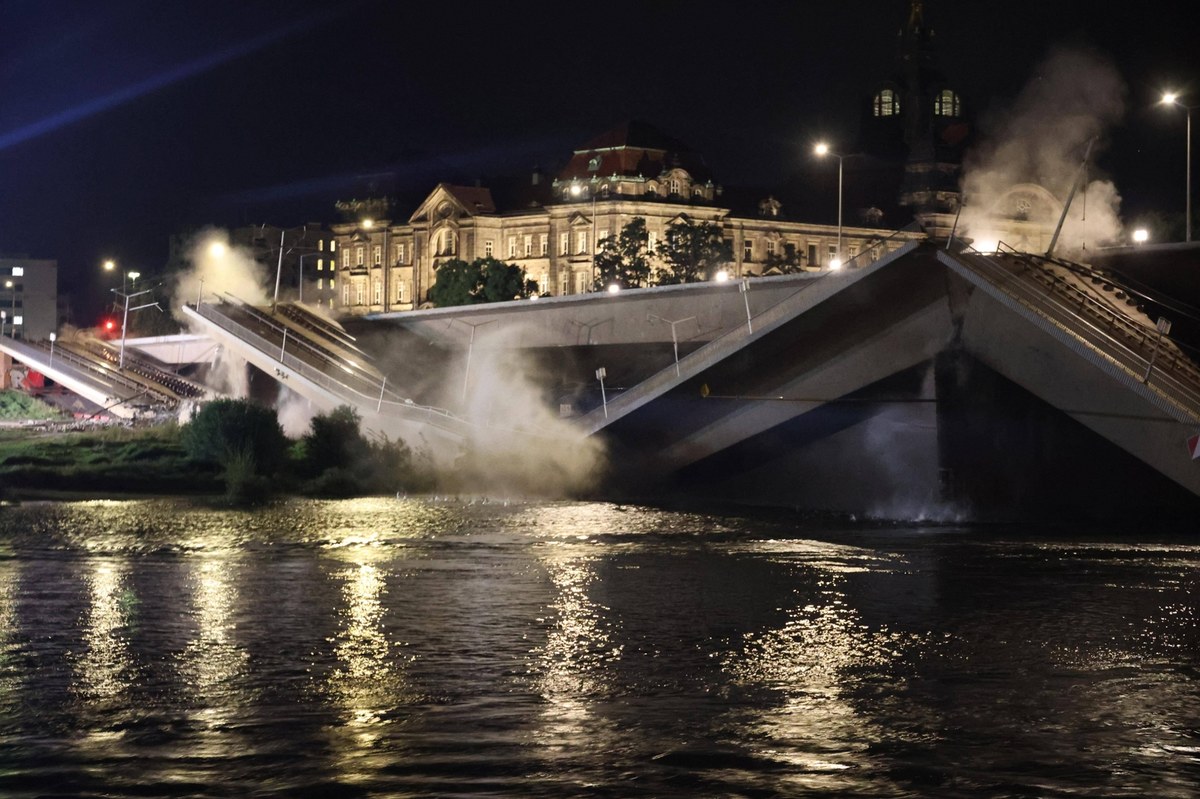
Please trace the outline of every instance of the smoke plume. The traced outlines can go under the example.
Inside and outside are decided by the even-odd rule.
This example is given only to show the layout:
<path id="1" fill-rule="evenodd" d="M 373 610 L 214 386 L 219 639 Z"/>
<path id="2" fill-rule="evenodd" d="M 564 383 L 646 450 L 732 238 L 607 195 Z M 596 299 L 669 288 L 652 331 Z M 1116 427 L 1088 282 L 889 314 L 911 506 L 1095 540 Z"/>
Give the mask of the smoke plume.
<path id="1" fill-rule="evenodd" d="M 248 303 L 261 304 L 267 301 L 266 285 L 268 276 L 265 267 L 258 263 L 247 250 L 230 245 L 227 233 L 221 229 L 209 228 L 195 235 L 185 248 L 185 257 L 188 267 L 176 277 L 171 298 L 172 316 L 181 321 L 187 321 L 181 310 L 184 304 L 195 304 L 202 293 L 205 298 L 223 298 L 226 293 Z"/>
<path id="2" fill-rule="evenodd" d="M 975 240 L 1004 240 L 1014 235 L 1004 219 L 1024 219 L 1052 231 L 1072 186 L 1080 176 L 1080 168 L 1089 143 L 1094 140 L 1089 163 L 1093 163 L 1104 142 L 1104 134 L 1124 113 L 1125 84 L 1109 61 L 1089 51 L 1060 49 L 1051 53 L 1039 66 L 1008 112 L 991 121 L 986 142 L 967 156 L 962 183 L 965 198 L 959 225 Z M 1086 176 L 1072 204 L 1056 251 L 1076 251 L 1121 238 L 1120 195 L 1111 181 Z M 1009 201 L 1021 184 L 1034 184 L 1049 192 L 1058 202 Z M 1048 244 L 1049 233 L 1042 242 L 1028 242 L 1030 249 Z"/>

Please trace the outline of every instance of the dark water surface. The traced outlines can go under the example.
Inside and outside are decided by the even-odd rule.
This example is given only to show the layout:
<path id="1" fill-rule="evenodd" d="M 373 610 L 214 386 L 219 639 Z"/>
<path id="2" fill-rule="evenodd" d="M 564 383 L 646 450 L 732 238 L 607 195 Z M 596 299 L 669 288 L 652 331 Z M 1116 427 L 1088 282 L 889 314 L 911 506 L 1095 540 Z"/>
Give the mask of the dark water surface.
<path id="1" fill-rule="evenodd" d="M 1080 530 L 830 527 L 784 519 L 705 515 L 599 504 L 489 504 L 389 498 L 335 502 L 293 501 L 250 514 L 167 500 L 30 504 L 0 510 L 0 796 L 704 796 L 1122 796 L 1200 796 L 1200 539 L 1172 538 L 1150 527 L 1113 534 Z"/>

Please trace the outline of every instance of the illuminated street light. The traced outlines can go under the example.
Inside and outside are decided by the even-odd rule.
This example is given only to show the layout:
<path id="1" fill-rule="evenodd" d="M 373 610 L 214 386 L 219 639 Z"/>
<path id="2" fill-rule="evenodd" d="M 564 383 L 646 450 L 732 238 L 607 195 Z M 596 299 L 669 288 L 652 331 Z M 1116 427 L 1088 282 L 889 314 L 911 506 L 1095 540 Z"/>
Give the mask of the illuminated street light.
<path id="1" fill-rule="evenodd" d="M 819 157 L 832 156 L 838 158 L 838 205 L 837 214 L 838 222 L 837 245 L 837 256 L 830 264 L 830 268 L 835 270 L 841 268 L 842 250 L 842 240 L 843 188 L 843 163 L 846 156 L 832 151 L 827 143 L 817 143 L 814 149 L 815 154 Z"/>
<path id="2" fill-rule="evenodd" d="M 49 364 L 52 368 L 53 365 L 54 353 L 56 339 L 57 337 L 56 332 L 51 331 L 49 335 L 50 347 L 50 351 Z"/>
<path id="3" fill-rule="evenodd" d="M 719 270 L 715 275 L 715 282 L 726 282 L 729 280 L 730 276 L 727 270 Z"/>
<path id="4" fill-rule="evenodd" d="M 613 294 L 617 294 L 621 289 L 620 285 L 616 283 L 611 283 L 607 288 L 608 293 Z"/>
<path id="5" fill-rule="evenodd" d="M 1166 92 L 1161 99 L 1161 104 L 1176 106 L 1185 110 L 1186 122 L 1185 149 L 1186 154 L 1185 165 L 1186 198 L 1185 213 L 1185 242 L 1191 242 L 1192 238 L 1191 183 L 1191 162 L 1190 125 L 1191 111 L 1198 106 L 1190 106 L 1179 102 L 1179 94 L 1172 92 Z"/>
<path id="6" fill-rule="evenodd" d="M 1133 231 L 1132 238 L 1134 242 L 1139 244 L 1147 242 L 1149 238 L 1149 233 L 1147 229 L 1143 228 L 1140 228 Z"/>

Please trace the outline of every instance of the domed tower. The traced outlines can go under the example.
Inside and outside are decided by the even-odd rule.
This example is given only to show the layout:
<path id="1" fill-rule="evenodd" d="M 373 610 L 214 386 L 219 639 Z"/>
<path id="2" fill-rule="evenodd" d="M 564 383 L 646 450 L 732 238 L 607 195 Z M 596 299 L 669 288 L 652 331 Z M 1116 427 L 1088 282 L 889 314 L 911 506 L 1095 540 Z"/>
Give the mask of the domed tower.
<path id="1" fill-rule="evenodd" d="M 861 145 L 862 151 L 894 166 L 899 178 L 897 202 L 912 212 L 923 225 L 935 224 L 933 217 L 938 214 L 953 214 L 959 203 L 958 180 L 964 154 L 973 131 L 962 95 L 939 69 L 935 56 L 934 31 L 925 24 L 923 0 L 910 0 L 906 22 L 898 34 L 897 65 L 891 77 L 877 85 L 864 112 Z"/>

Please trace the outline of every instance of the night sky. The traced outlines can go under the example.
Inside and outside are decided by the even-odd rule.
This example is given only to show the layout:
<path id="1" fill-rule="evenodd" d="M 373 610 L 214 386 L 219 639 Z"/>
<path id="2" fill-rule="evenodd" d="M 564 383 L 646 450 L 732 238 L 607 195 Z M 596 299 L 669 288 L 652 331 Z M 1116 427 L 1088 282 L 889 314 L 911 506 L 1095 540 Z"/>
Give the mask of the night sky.
<path id="1" fill-rule="evenodd" d="M 75 306 L 86 313 L 103 290 L 99 264 L 106 257 L 143 272 L 162 267 L 170 234 L 201 225 L 282 224 L 335 220 L 333 201 L 360 194 L 365 175 L 393 171 L 401 184 L 422 193 L 438 182 L 560 168 L 575 147 L 627 118 L 644 119 L 703 154 L 722 184 L 767 186 L 798 171 L 816 138 L 851 141 L 873 86 L 894 72 L 896 32 L 907 17 L 908 0 L 814 2 L 456 3 L 106 0 L 102 2 L 0 1 L 6 36 L 0 56 L 0 253 L 58 259 L 61 290 L 77 293 Z M 1128 110 L 1099 160 L 1124 197 L 1126 218 L 1152 208 L 1181 211 L 1184 199 L 1184 113 L 1154 105 L 1164 87 L 1192 93 L 1184 101 L 1200 104 L 1200 60 L 1175 3 L 1128 3 L 1100 16 L 1084 16 L 1079 2 L 925 2 L 925 22 L 936 31 L 940 65 L 984 127 L 1018 93 L 1052 45 L 1087 46 L 1112 60 L 1128 86 Z"/>

